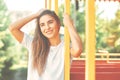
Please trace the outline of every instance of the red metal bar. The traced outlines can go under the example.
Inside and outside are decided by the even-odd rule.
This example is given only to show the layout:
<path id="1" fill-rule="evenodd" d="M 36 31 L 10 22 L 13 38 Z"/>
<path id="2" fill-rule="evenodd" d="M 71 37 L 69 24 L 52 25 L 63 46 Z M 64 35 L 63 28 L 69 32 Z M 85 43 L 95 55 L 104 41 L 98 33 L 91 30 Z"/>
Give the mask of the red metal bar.
<path id="1" fill-rule="evenodd" d="M 94 0 L 97 1 L 112 1 L 116 2 L 116 1 L 120 2 L 120 0 Z M 84 0 L 85 2 L 87 0 Z M 83 1 L 81 0 L 78 1 Z"/>
<path id="2" fill-rule="evenodd" d="M 113 2 L 117 1 L 120 2 L 120 0 L 95 0 L 98 1 L 115 1 Z"/>

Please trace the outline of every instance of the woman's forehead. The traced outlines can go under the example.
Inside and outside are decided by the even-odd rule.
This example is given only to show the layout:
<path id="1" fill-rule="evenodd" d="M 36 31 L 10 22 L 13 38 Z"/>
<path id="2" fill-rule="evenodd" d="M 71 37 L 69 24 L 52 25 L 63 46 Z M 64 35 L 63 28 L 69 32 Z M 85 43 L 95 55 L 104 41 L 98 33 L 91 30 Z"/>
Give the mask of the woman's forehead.
<path id="1" fill-rule="evenodd" d="M 50 21 L 48 20 L 52 20 L 56 19 L 52 16 L 49 15 L 46 15 L 42 16 L 39 20 L 39 22 Z"/>

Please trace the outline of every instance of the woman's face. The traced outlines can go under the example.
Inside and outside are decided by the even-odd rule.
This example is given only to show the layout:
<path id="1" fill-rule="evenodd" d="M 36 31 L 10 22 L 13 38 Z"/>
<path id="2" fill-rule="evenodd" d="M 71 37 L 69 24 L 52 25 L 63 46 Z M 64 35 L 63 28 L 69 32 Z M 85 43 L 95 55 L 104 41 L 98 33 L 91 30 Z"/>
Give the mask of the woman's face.
<path id="1" fill-rule="evenodd" d="M 49 15 L 45 15 L 41 17 L 39 21 L 39 23 L 41 30 L 42 34 L 49 39 L 51 39 L 57 37 L 59 34 L 59 29 L 60 27 L 56 20 L 54 19 L 55 18 Z"/>

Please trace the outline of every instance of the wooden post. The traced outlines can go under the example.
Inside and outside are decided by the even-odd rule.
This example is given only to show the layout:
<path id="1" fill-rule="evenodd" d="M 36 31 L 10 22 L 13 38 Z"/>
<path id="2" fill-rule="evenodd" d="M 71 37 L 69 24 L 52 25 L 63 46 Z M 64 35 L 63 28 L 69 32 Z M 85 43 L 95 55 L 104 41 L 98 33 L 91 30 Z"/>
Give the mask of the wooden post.
<path id="1" fill-rule="evenodd" d="M 70 38 L 68 30 L 66 26 L 65 25 L 64 31 L 66 32 L 64 32 L 65 46 L 65 61 L 64 59 L 65 63 L 65 66 L 64 71 L 65 69 L 65 73 L 64 76 L 65 74 L 65 79 L 63 80 L 70 80 Z M 65 0 L 65 12 L 70 15 L 70 0 Z"/>
<path id="2" fill-rule="evenodd" d="M 95 0 L 86 0 L 86 66 L 85 73 L 86 71 L 85 76 L 85 80 L 95 80 L 95 45 L 96 41 L 95 32 L 95 3 L 94 5 Z"/>

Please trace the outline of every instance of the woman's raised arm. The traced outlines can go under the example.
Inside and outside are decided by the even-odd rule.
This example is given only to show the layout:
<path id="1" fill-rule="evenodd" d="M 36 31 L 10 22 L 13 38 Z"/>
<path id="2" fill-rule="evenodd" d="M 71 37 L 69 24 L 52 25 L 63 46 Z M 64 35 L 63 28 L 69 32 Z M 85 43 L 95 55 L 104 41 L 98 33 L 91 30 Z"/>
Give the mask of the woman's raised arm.
<path id="1" fill-rule="evenodd" d="M 11 24 L 10 23 L 9 29 L 13 36 L 20 42 L 22 42 L 22 41 L 24 34 L 20 29 L 26 24 L 34 19 L 38 17 L 43 10 L 42 8 L 41 10 L 36 13 L 35 13 L 23 18 L 16 21 Z"/>

